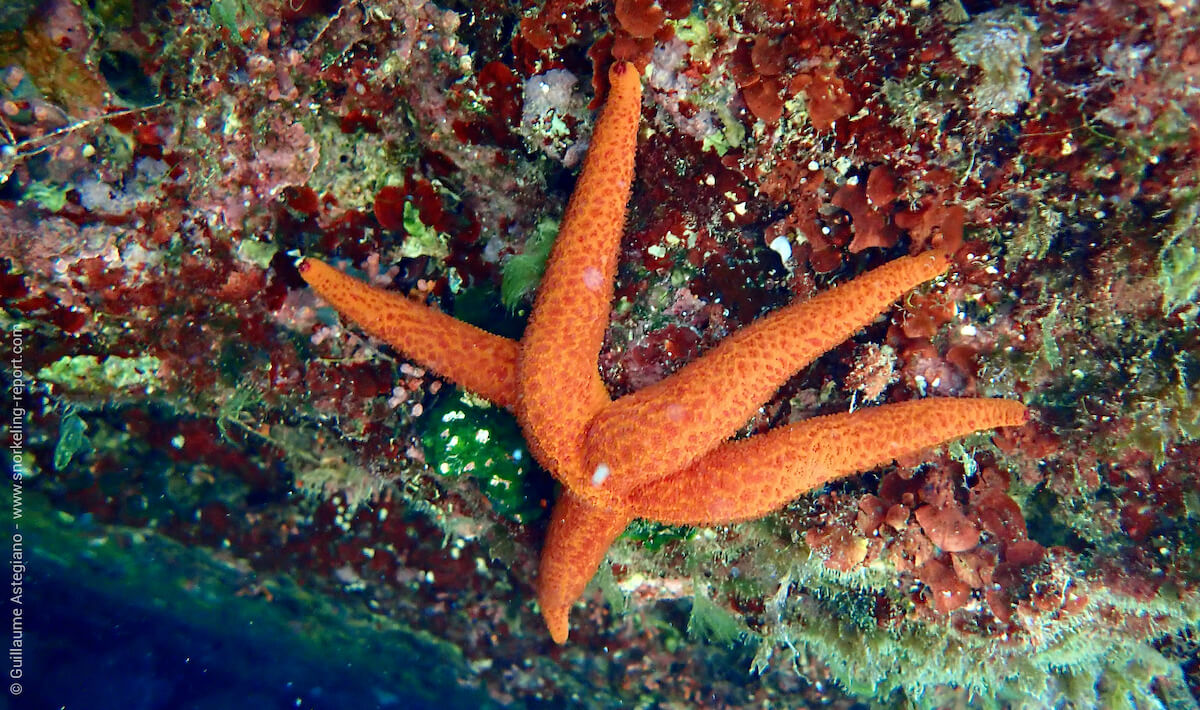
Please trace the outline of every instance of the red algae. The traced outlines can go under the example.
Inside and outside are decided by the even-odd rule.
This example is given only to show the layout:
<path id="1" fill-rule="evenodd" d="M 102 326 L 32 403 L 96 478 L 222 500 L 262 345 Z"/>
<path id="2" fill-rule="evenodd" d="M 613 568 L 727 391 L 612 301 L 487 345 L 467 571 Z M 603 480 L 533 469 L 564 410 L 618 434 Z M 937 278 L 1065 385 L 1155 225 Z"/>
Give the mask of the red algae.
<path id="1" fill-rule="evenodd" d="M 611 5 L 558 0 L 536 3 L 333 5 L 311 1 L 220 22 L 190 1 L 92 22 L 70 3 L 52 3 L 21 32 L 4 33 L 1 85 L 0 297 L 27 334 L 25 372 L 36 380 L 29 453 L 41 467 L 28 489 L 75 519 L 149 529 L 261 573 L 282 573 L 325 595 L 428 630 L 471 663 L 467 678 L 501 703 L 556 703 L 585 691 L 621 706 L 649 691 L 665 704 L 850 704 L 841 687 L 878 688 L 865 702 L 922 696 L 950 705 L 982 694 L 1036 707 L 1090 702 L 1070 689 L 1129 687 L 1140 704 L 1198 687 L 1190 617 L 1196 602 L 1197 335 L 1193 286 L 1200 37 L 1181 3 L 941 8 L 902 3 L 769 2 L 745 7 L 626 0 Z M 607 65 L 626 58 L 647 69 L 637 172 L 601 373 L 616 394 L 659 380 L 759 315 L 900 255 L 938 248 L 953 253 L 955 268 L 792 379 L 745 426 L 743 435 L 789 420 L 936 395 L 1020 397 L 1034 411 L 1031 423 L 870 471 L 803 498 L 763 523 L 716 528 L 657 547 L 642 539 L 619 541 L 608 595 L 631 591 L 630 612 L 614 612 L 591 596 L 573 647 L 530 669 L 525 661 L 542 640 L 536 614 L 493 593 L 531 586 L 542 529 L 505 520 L 477 488 L 441 478 L 424 464 L 422 421 L 449 389 L 435 377 L 336 321 L 300 284 L 296 255 L 342 259 L 377 282 L 454 312 L 494 299 L 508 260 L 541 222 L 561 215 L 574 173 L 536 151 L 520 125 L 530 79 L 553 69 L 571 73 L 577 103 L 602 102 Z M 52 465 L 68 410 L 85 420 L 90 443 L 59 470 Z M 126 52 L 153 91 L 139 100 L 98 63 Z M 980 663 L 938 664 L 908 653 L 913 630 Z M 404 253 L 406 208 L 445 250 Z M 592 118 L 579 111 L 549 124 L 582 151 Z M 625 681 L 600 688 L 579 659 L 607 659 Z M 912 668 L 970 667 L 969 675 L 915 681 Z M 902 663 L 846 657 L 845 647 L 883 649 Z M 1003 67 L 977 59 L 976 47 L 1009 48 Z M 801 683 L 788 656 L 796 638 L 806 639 Z M 760 675 L 714 674 L 711 669 L 743 666 L 749 652 Z M 1067 659 L 1043 639 L 1096 652 Z M 489 325 L 508 318 L 499 306 L 480 317 Z M 1153 670 L 1115 660 L 1151 657 Z M 1008 679 L 990 666 L 1023 669 Z"/>
<path id="2" fill-rule="evenodd" d="M 662 8 L 652 0 L 617 0 L 614 4 L 614 14 L 619 24 L 620 28 L 636 39 L 645 39 L 653 37 L 663 25 L 666 15 Z"/>
<path id="3" fill-rule="evenodd" d="M 975 547 L 979 541 L 979 529 L 960 511 L 951 505 L 940 509 L 927 505 L 916 509 L 915 516 L 923 531 L 941 550 L 948 552 L 965 552 Z"/>

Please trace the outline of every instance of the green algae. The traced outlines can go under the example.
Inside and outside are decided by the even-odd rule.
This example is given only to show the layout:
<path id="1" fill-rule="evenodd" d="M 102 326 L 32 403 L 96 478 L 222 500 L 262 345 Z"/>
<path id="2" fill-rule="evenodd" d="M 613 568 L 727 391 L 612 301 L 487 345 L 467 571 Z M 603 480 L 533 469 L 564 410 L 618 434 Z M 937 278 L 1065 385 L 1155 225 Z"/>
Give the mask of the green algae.
<path id="1" fill-rule="evenodd" d="M 895 584 L 869 570 L 841 573 L 825 568 L 819 557 L 796 555 L 780 561 L 788 570 L 772 598 L 754 667 L 761 672 L 770 664 L 820 659 L 845 690 L 879 707 L 935 708 L 964 702 L 982 707 L 1061 707 L 1066 702 L 1077 708 L 1195 708 L 1185 690 L 1181 668 L 1153 648 L 1153 639 L 1194 627 L 1200 619 L 1200 603 L 1194 595 L 1184 598 L 1167 589 L 1149 601 L 1134 600 L 1093 585 L 1087 605 L 1077 614 L 1028 618 L 1033 626 L 1026 637 L 1007 639 L 945 625 L 914 622 L 880 623 L 870 611 L 876 600 L 885 599 L 898 610 L 914 604 Z M 1110 619 L 1115 611 L 1133 627 L 1147 622 L 1152 628 L 1149 639 Z"/>
<path id="2" fill-rule="evenodd" d="M 688 634 L 694 638 L 703 638 L 708 642 L 728 646 L 745 641 L 751 634 L 739 618 L 725 608 L 716 604 L 702 594 L 696 593 L 692 599 L 692 605 L 687 628 Z"/>
<path id="3" fill-rule="evenodd" d="M 421 440 L 428 462 L 442 476 L 453 479 L 468 474 L 476 480 L 497 514 L 519 523 L 527 523 L 542 516 L 546 509 L 543 504 L 550 495 L 544 476 L 535 474 L 536 466 L 515 419 L 507 412 L 459 392 L 454 392 L 433 408 L 425 419 Z"/>
<path id="4" fill-rule="evenodd" d="M 87 425 L 77 413 L 72 411 L 62 418 L 59 428 L 59 438 L 54 451 L 53 466 L 56 471 L 63 471 L 77 453 L 87 450 L 90 446 L 87 434 Z"/>
<path id="5" fill-rule="evenodd" d="M 158 372 L 161 362 L 157 357 L 147 355 L 135 357 L 108 356 L 102 361 L 95 355 L 65 356 L 40 370 L 35 376 L 36 380 L 52 383 L 73 391 L 101 394 L 117 390 L 151 387 L 159 381 Z"/>
<path id="6" fill-rule="evenodd" d="M 430 256 L 440 259 L 446 257 L 449 253 L 448 243 L 449 235 L 440 232 L 422 222 L 419 211 L 411 201 L 406 201 L 403 208 L 402 219 L 403 228 L 407 236 L 400 246 L 400 255 L 409 258 L 416 258 L 422 256 Z"/>
<path id="7" fill-rule="evenodd" d="M 67 203 L 67 194 L 74 188 L 70 185 L 59 185 L 36 182 L 27 187 L 22 201 L 28 201 L 50 212 L 57 212 L 63 209 Z"/>
<path id="8" fill-rule="evenodd" d="M 1200 208 L 1200 202 L 1194 202 L 1178 213 L 1173 224 L 1165 233 L 1159 256 L 1160 267 L 1158 281 L 1163 293 L 1163 312 L 1168 314 L 1190 303 L 1195 303 L 1200 295 Z"/>
<path id="9" fill-rule="evenodd" d="M 692 539 L 696 534 L 695 529 L 687 526 L 673 526 L 645 520 L 637 519 L 632 522 L 622 534 L 622 537 L 639 544 L 649 552 L 657 552 L 671 544 Z"/>
<path id="10" fill-rule="evenodd" d="M 26 491 L 22 499 L 21 529 L 31 544 L 30 568 L 37 570 L 38 583 L 70 587 L 76 601 L 81 593 L 91 599 L 92 608 L 118 606 L 137 618 L 161 619 L 162 626 L 177 625 L 192 629 L 196 637 L 213 635 L 240 683 L 253 688 L 285 687 L 297 681 L 324 686 L 324 692 L 358 696 L 359 702 L 393 695 L 413 703 L 449 708 L 496 707 L 482 691 L 464 683 L 472 674 L 459 648 L 390 618 L 333 600 L 300 585 L 288 577 L 255 572 L 244 562 L 222 558 L 208 549 L 185 545 L 151 530 L 116 526 L 97 526 L 53 509 L 41 495 Z M 290 664 L 265 664 L 250 660 L 266 656 L 290 659 Z M 12 507 L 12 492 L 6 486 L 4 506 Z M 180 642 L 199 648 L 203 643 L 190 637 Z M 237 654 L 247 655 L 239 672 Z M 260 590 L 253 594 L 234 594 L 238 590 Z"/>
<path id="11" fill-rule="evenodd" d="M 239 240 L 237 254 L 240 259 L 254 264 L 265 270 L 269 268 L 272 260 L 278 251 L 277 245 L 250 238 Z"/>
<path id="12" fill-rule="evenodd" d="M 455 318 L 497 335 L 512 339 L 519 340 L 524 330 L 526 313 L 522 310 L 511 310 L 502 303 L 496 288 L 487 283 L 477 283 L 463 288 L 454 295 L 451 311 Z"/>
<path id="13" fill-rule="evenodd" d="M 504 263 L 502 276 L 501 297 L 504 305 L 511 310 L 516 310 L 520 303 L 533 294 L 542 278 L 559 226 L 557 221 L 544 217 L 536 225 L 526 241 L 523 252 L 512 256 Z"/>
<path id="14" fill-rule="evenodd" d="M 257 5 L 246 0 L 215 0 L 209 7 L 209 16 L 216 25 L 227 30 L 230 41 L 241 44 L 241 34 L 244 29 L 261 26 L 265 20 L 260 13 Z"/>

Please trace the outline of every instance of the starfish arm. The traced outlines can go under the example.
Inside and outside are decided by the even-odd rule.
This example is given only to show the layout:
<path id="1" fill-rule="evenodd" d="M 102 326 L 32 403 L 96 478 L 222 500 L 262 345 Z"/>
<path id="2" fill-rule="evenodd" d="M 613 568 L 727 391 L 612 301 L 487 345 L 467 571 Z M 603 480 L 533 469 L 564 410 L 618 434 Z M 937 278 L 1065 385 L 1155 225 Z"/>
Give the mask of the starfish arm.
<path id="1" fill-rule="evenodd" d="M 807 300 L 785 307 L 732 334 L 707 353 L 664 380 L 615 401 L 596 416 L 586 434 L 584 470 L 608 472 L 603 485 L 618 494 L 667 475 L 705 454 L 739 429 L 790 376 L 876 318 L 902 294 L 945 271 L 949 259 L 941 252 L 897 259 Z"/>
<path id="2" fill-rule="evenodd" d="M 634 516 L 669 524 L 716 525 L 758 518 L 781 507 L 804 492 L 846 475 L 866 470 L 980 430 L 1021 425 L 1028 420 L 1028 409 L 1019 401 L 1003 399 L 928 398 L 810 419 L 759 435 L 723 444 L 679 473 L 641 487 L 627 495 Z"/>
<path id="3" fill-rule="evenodd" d="M 554 507 L 538 570 L 537 597 L 541 612 L 553 640 L 559 644 L 565 643 L 569 630 L 569 610 L 580 597 L 602 561 L 612 543 L 632 519 L 625 509 L 594 506 L 564 490 Z"/>
<path id="4" fill-rule="evenodd" d="M 310 286 L 345 317 L 356 323 L 367 332 L 387 342 L 408 357 L 460 386 L 510 410 L 516 402 L 519 343 L 484 331 L 398 293 L 375 287 L 350 276 L 316 259 L 305 258 L 299 265 L 300 274 Z"/>
<path id="5" fill-rule="evenodd" d="M 581 443 L 588 421 L 610 400 L 598 373 L 598 357 L 609 318 L 617 256 L 632 182 L 641 99 L 641 79 L 633 64 L 617 63 L 610 71 L 610 88 L 606 103 L 595 125 L 590 147 L 538 290 L 531 318 L 524 333 L 518 375 L 518 418 L 536 458 L 572 491 L 581 489 Z"/>

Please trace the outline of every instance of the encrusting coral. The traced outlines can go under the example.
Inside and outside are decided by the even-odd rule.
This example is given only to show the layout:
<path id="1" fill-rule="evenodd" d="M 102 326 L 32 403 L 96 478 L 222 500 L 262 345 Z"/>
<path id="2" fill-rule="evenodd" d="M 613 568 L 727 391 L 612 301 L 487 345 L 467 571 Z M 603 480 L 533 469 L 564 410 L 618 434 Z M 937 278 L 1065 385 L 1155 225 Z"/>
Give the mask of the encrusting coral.
<path id="1" fill-rule="evenodd" d="M 565 487 L 555 507 L 539 568 L 538 600 L 553 640 L 566 642 L 570 606 L 579 598 L 612 542 L 634 517 L 670 523 L 717 524 L 760 517 L 823 482 L 983 429 L 1024 424 L 1029 414 L 1022 403 L 1009 400 L 931 398 L 807 420 L 744 440 L 724 443 L 790 375 L 868 323 L 903 293 L 943 272 L 950 262 L 940 251 L 899 259 L 806 302 L 794 304 L 739 331 L 670 378 L 611 402 L 595 365 L 608 319 L 619 244 L 631 185 L 641 102 L 641 79 L 632 64 L 618 63 L 611 70 L 609 95 L 537 297 L 529 325 L 520 343 L 488 334 L 423 305 L 357 281 L 316 260 L 304 259 L 298 267 L 305 280 L 344 314 L 415 359 L 466 388 L 514 410 L 537 458 Z"/>

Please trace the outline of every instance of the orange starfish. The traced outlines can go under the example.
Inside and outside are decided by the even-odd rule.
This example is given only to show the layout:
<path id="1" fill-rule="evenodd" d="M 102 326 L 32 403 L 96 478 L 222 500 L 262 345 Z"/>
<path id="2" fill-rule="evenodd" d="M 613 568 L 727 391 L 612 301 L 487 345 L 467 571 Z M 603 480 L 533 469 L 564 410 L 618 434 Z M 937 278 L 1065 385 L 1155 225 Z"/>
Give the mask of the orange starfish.
<path id="1" fill-rule="evenodd" d="M 791 375 L 877 317 L 900 295 L 944 272 L 950 261 L 940 252 L 900 258 L 811 299 L 780 310 L 731 335 L 705 355 L 655 385 L 612 402 L 600 378 L 597 361 L 609 315 L 618 248 L 631 186 L 641 103 L 641 79 L 631 64 L 616 64 L 610 71 L 610 92 L 536 298 L 530 321 L 520 342 L 487 333 L 401 295 L 367 285 L 311 258 L 298 265 L 303 278 L 344 315 L 440 375 L 514 412 L 537 460 L 564 486 L 551 518 L 539 568 L 537 598 L 552 639 L 561 644 L 568 638 L 568 615 L 615 539 L 635 517 L 673 524 L 713 525 L 757 518 L 781 507 L 805 491 L 842 476 L 879 465 L 976 431 L 1026 422 L 1025 405 L 1012 400 L 930 398 L 810 419 L 738 441 L 727 441 Z"/>

